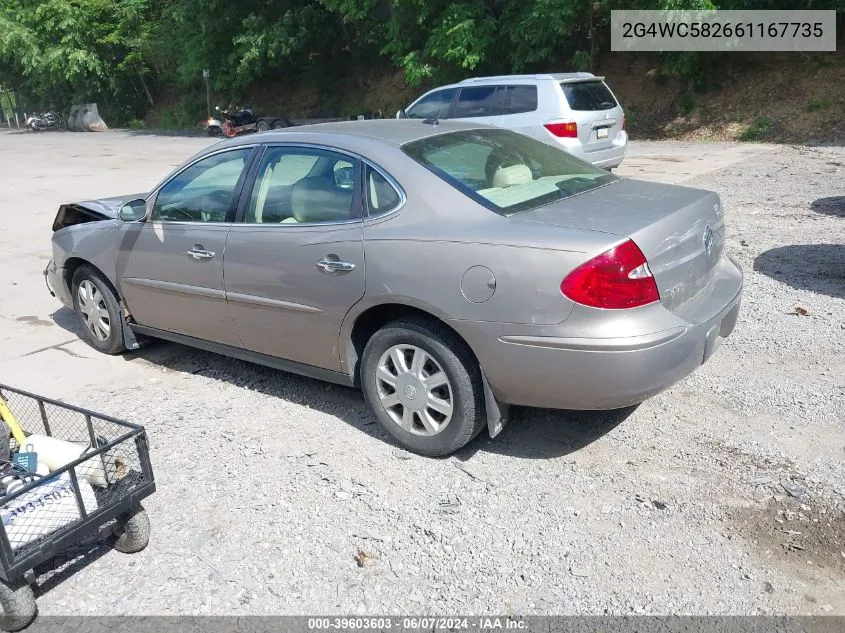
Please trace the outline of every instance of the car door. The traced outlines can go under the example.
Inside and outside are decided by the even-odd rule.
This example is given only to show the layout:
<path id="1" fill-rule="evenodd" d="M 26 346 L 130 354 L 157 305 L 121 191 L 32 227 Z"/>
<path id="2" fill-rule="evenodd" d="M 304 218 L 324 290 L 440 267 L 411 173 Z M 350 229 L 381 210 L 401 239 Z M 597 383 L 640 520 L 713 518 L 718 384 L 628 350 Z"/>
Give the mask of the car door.
<path id="1" fill-rule="evenodd" d="M 340 370 L 339 332 L 344 315 L 364 294 L 365 273 L 360 176 L 361 164 L 356 157 L 334 150 L 306 146 L 276 145 L 267 147 L 258 163 L 251 189 L 243 192 L 237 220 L 229 234 L 224 265 L 225 288 L 230 310 L 241 340 L 246 349 L 325 369 Z"/>
<path id="2" fill-rule="evenodd" d="M 144 222 L 128 223 L 118 257 L 118 279 L 128 308 L 137 324 L 228 345 L 239 345 L 224 293 L 223 266 L 226 239 L 233 220 L 236 202 L 254 147 L 224 150 L 202 158 L 183 169 L 158 189 L 148 201 L 149 214 Z"/>
<path id="3" fill-rule="evenodd" d="M 470 120 L 474 123 L 501 126 L 504 112 L 503 107 L 505 92 L 505 86 L 485 85 L 481 86 L 471 86 L 461 88 L 454 107 L 453 118 Z"/>
<path id="4" fill-rule="evenodd" d="M 504 114 L 501 125 L 506 128 L 529 136 L 536 137 L 538 124 L 537 112 L 538 108 L 538 90 L 536 85 L 526 84 L 504 86 Z"/>

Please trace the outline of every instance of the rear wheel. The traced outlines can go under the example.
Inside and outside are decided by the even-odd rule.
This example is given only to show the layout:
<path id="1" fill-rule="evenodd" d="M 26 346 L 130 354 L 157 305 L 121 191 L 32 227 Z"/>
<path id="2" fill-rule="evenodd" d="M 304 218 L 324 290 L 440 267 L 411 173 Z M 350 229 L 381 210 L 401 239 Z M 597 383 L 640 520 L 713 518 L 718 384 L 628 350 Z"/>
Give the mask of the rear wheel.
<path id="1" fill-rule="evenodd" d="M 108 282 L 99 272 L 88 266 L 80 266 L 73 275 L 72 288 L 73 306 L 82 327 L 83 337 L 90 345 L 99 351 L 109 354 L 117 354 L 125 351 L 122 324 L 122 315 L 118 299 Z"/>
<path id="2" fill-rule="evenodd" d="M 272 122 L 272 129 L 276 130 L 277 129 L 282 129 L 288 127 L 288 123 L 285 120 L 281 119 L 277 119 Z"/>
<path id="3" fill-rule="evenodd" d="M 258 133 L 269 131 L 270 127 L 269 123 L 265 120 L 259 120 L 256 125 L 256 129 Z"/>
<path id="4" fill-rule="evenodd" d="M 469 442 L 482 430 L 485 421 L 480 369 L 467 345 L 450 329 L 434 320 L 425 318 L 408 318 L 392 322 L 376 332 L 368 342 L 362 357 L 361 378 L 364 395 L 380 426 L 408 450 L 427 456 L 443 456 L 455 452 Z"/>
<path id="5" fill-rule="evenodd" d="M 118 517 L 114 530 L 117 537 L 114 548 L 123 553 L 137 553 L 148 546 L 151 529 L 151 525 L 147 513 L 139 503 L 125 514 Z"/>

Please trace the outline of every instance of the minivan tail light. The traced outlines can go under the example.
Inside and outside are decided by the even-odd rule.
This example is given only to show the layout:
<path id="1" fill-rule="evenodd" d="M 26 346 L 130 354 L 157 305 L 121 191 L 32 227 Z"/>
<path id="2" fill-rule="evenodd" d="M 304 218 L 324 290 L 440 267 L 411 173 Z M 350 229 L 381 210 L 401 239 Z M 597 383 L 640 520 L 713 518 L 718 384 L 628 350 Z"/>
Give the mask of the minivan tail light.
<path id="1" fill-rule="evenodd" d="M 626 115 L 623 114 L 621 129 L 624 130 L 625 130 L 626 126 Z"/>
<path id="2" fill-rule="evenodd" d="M 577 122 L 550 122 L 543 125 L 553 135 L 560 138 L 577 138 Z"/>
<path id="3" fill-rule="evenodd" d="M 587 306 L 606 309 L 626 309 L 642 306 L 659 301 L 660 297 L 656 283 L 644 255 L 631 239 L 597 256 L 573 270 L 562 282 L 560 288 L 562 293 L 573 301 Z"/>

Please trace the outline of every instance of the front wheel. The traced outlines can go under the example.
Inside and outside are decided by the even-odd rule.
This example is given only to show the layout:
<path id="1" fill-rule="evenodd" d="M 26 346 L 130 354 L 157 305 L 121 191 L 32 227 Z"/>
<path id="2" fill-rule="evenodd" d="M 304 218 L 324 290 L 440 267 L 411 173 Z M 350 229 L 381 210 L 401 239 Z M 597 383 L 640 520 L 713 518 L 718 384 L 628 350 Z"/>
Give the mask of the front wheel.
<path id="1" fill-rule="evenodd" d="M 364 396 L 381 427 L 397 440 L 402 447 L 419 454 L 434 457 L 448 455 L 463 447 L 483 429 L 485 423 L 483 393 L 479 366 L 468 346 L 451 329 L 433 319 L 413 317 L 392 322 L 376 332 L 367 343 L 361 362 L 361 379 Z"/>
<path id="2" fill-rule="evenodd" d="M 37 606 L 32 588 L 23 580 L 12 583 L 0 582 L 0 605 L 2 605 L 3 613 L 0 619 L 0 630 L 12 632 L 19 631 L 30 625 L 36 617 L 38 612 Z"/>
<path id="3" fill-rule="evenodd" d="M 261 133 L 270 130 L 270 126 L 268 122 L 264 120 L 259 120 L 256 125 L 256 128 L 257 132 Z"/>
<path id="4" fill-rule="evenodd" d="M 73 276 L 72 287 L 73 306 L 82 327 L 83 338 L 98 351 L 109 354 L 117 354 L 125 351 L 122 322 L 123 317 L 117 296 L 101 273 L 88 266 L 80 266 Z"/>
<path id="5" fill-rule="evenodd" d="M 290 126 L 289 125 L 289 124 L 286 120 L 282 119 L 277 119 L 275 120 L 274 120 L 271 127 L 275 130 L 279 129 L 283 129 Z"/>
<path id="6" fill-rule="evenodd" d="M 114 548 L 121 552 L 129 554 L 141 551 L 148 546 L 151 529 L 151 525 L 147 514 L 142 505 L 138 504 L 118 518 L 114 530 L 117 537 Z"/>

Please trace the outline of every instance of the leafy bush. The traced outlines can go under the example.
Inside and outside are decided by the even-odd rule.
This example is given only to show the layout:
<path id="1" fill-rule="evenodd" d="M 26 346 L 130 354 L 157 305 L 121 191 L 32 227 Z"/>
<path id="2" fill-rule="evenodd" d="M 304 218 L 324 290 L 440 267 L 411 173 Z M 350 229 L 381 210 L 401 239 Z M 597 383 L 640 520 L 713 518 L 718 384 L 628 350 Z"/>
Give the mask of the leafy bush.
<path id="1" fill-rule="evenodd" d="M 763 117 L 757 117 L 745 131 L 739 136 L 739 140 L 744 141 L 757 141 L 761 140 L 771 132 L 775 121 L 770 117 Z"/>

